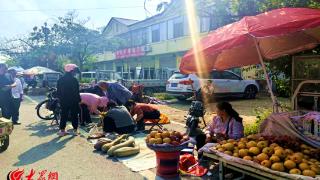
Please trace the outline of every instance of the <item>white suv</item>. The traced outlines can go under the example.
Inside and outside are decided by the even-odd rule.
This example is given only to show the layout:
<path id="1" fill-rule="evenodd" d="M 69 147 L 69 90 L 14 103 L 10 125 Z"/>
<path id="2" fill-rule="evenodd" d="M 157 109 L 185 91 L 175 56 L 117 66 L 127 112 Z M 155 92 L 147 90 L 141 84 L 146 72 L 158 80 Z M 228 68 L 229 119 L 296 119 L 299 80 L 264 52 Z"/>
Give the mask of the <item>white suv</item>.
<path id="1" fill-rule="evenodd" d="M 241 95 L 246 98 L 250 99 L 254 99 L 259 90 L 259 84 L 254 80 L 244 80 L 239 76 L 231 71 L 219 71 L 213 70 L 206 79 L 200 79 L 194 74 L 185 75 L 178 72 L 175 72 L 169 79 L 166 86 L 166 92 L 171 95 L 175 96 L 178 100 L 185 100 L 193 95 L 192 88 L 198 92 L 200 92 L 201 89 L 200 84 L 200 80 L 204 83 L 210 80 L 213 82 L 214 90 L 214 96 L 226 96 Z M 191 85 L 190 80 L 194 83 Z"/>

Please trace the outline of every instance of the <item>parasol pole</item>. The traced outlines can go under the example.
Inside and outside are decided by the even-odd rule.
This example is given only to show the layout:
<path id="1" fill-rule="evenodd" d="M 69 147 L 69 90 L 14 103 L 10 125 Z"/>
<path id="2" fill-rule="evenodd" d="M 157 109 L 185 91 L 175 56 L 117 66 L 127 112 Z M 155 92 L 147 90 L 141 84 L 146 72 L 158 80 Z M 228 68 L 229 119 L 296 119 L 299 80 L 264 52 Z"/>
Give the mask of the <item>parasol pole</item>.
<path id="1" fill-rule="evenodd" d="M 279 112 L 278 103 L 276 98 L 272 90 L 272 86 L 271 85 L 269 76 L 268 76 L 265 64 L 263 60 L 263 58 L 261 54 L 261 51 L 258 44 L 256 37 L 252 36 L 255 44 L 255 46 L 257 50 L 260 62 L 262 66 L 263 71 L 266 79 L 270 95 L 271 95 L 271 97 L 273 104 L 273 112 L 279 113 L 277 112 Z"/>

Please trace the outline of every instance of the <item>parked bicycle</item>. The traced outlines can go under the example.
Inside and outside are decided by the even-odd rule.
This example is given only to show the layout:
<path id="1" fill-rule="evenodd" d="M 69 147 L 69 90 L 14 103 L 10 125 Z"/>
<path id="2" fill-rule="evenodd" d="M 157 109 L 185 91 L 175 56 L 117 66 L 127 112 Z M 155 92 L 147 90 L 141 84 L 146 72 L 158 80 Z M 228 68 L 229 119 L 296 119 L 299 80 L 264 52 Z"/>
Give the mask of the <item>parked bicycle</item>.
<path id="1" fill-rule="evenodd" d="M 55 122 L 57 123 L 55 124 L 59 124 L 61 116 L 61 109 L 60 105 L 59 100 L 56 96 L 57 92 L 57 89 L 55 88 L 51 88 L 47 96 L 47 99 L 41 102 L 36 106 L 37 116 L 42 119 L 45 120 L 52 120 L 51 125 Z"/>

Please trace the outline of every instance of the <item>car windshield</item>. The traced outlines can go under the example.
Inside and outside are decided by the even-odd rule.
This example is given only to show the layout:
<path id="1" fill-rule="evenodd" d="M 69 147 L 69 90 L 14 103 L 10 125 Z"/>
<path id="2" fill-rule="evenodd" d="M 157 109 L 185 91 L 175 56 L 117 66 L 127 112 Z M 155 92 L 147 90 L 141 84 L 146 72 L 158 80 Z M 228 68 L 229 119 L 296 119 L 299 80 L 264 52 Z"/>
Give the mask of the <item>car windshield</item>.
<path id="1" fill-rule="evenodd" d="M 189 75 L 185 75 L 180 73 L 174 73 L 171 78 L 174 79 L 181 79 L 189 77 L 187 76 Z"/>

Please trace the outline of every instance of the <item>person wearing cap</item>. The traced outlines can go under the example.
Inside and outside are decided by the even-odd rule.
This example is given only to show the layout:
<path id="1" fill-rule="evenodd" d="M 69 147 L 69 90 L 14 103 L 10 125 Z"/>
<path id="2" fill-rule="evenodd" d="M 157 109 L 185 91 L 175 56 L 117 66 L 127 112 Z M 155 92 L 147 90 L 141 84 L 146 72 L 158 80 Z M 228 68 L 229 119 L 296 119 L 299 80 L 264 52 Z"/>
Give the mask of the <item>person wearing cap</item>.
<path id="1" fill-rule="evenodd" d="M 13 124 L 20 124 L 19 119 L 19 110 L 21 103 L 21 102 L 23 99 L 23 89 L 22 84 L 19 78 L 16 77 L 17 73 L 15 69 L 9 69 L 8 72 L 10 74 L 11 80 L 17 85 L 11 89 L 11 93 L 13 98 L 12 101 L 12 111 L 11 109 L 12 114 L 12 118 Z"/>
<path id="2" fill-rule="evenodd" d="M 104 119 L 103 120 L 103 128 L 104 132 L 116 132 L 119 134 L 126 134 L 134 132 L 135 128 L 135 124 L 133 119 L 127 109 L 123 106 L 116 106 L 118 105 L 114 102 L 109 102 L 107 108 L 107 113 Z"/>
<path id="3" fill-rule="evenodd" d="M 137 125 L 137 130 L 145 130 L 145 125 L 144 120 L 147 119 L 159 119 L 160 117 L 160 113 L 159 108 L 155 105 L 153 104 L 137 103 L 133 101 L 128 101 L 126 104 L 127 109 L 129 109 L 132 117 L 136 115 L 137 115 L 135 121 Z"/>
<path id="4" fill-rule="evenodd" d="M 82 93 L 90 93 L 95 94 L 99 96 L 106 96 L 107 94 L 107 82 L 103 81 L 99 81 L 97 84 L 92 87 L 82 89 L 81 92 Z"/>
<path id="5" fill-rule="evenodd" d="M 78 122 L 79 104 L 81 101 L 79 89 L 79 84 L 78 80 L 74 77 L 77 73 L 81 73 L 80 72 L 77 65 L 73 64 L 68 64 L 64 66 L 65 74 L 58 80 L 57 85 L 57 96 L 59 100 L 61 107 L 61 112 L 60 131 L 58 134 L 59 136 L 63 136 L 67 134 L 65 130 L 67 121 L 68 121 L 69 113 L 72 123 L 72 124 L 74 131 L 74 135 L 78 135 Z"/>
<path id="6" fill-rule="evenodd" d="M 110 101 L 113 101 L 117 103 L 117 105 L 125 105 L 132 96 L 132 92 L 130 91 L 125 87 L 119 83 L 117 82 L 105 82 L 106 84 L 107 91 L 107 95 Z"/>
<path id="7" fill-rule="evenodd" d="M 0 106 L 2 114 L 3 117 L 9 119 L 11 118 L 12 114 L 12 98 L 11 89 L 15 87 L 17 85 L 12 81 L 11 81 L 9 77 L 7 75 L 7 65 L 3 63 L 0 63 Z"/>
<path id="8" fill-rule="evenodd" d="M 130 88 L 130 89 L 133 94 L 132 99 L 136 102 L 142 102 L 143 100 L 143 92 L 144 86 L 142 84 L 134 83 L 133 83 L 131 87 Z"/>
<path id="9" fill-rule="evenodd" d="M 89 93 L 80 93 L 81 100 L 80 104 L 84 107 L 81 111 L 81 121 L 80 121 L 82 125 L 85 125 L 85 123 L 90 123 L 91 121 L 90 113 L 95 114 L 100 114 L 100 110 L 99 112 L 98 108 L 106 108 L 109 100 L 108 99 L 105 95 L 101 97 L 95 94 Z M 84 113 L 82 110 L 87 108 L 88 112 L 89 113 Z"/>

